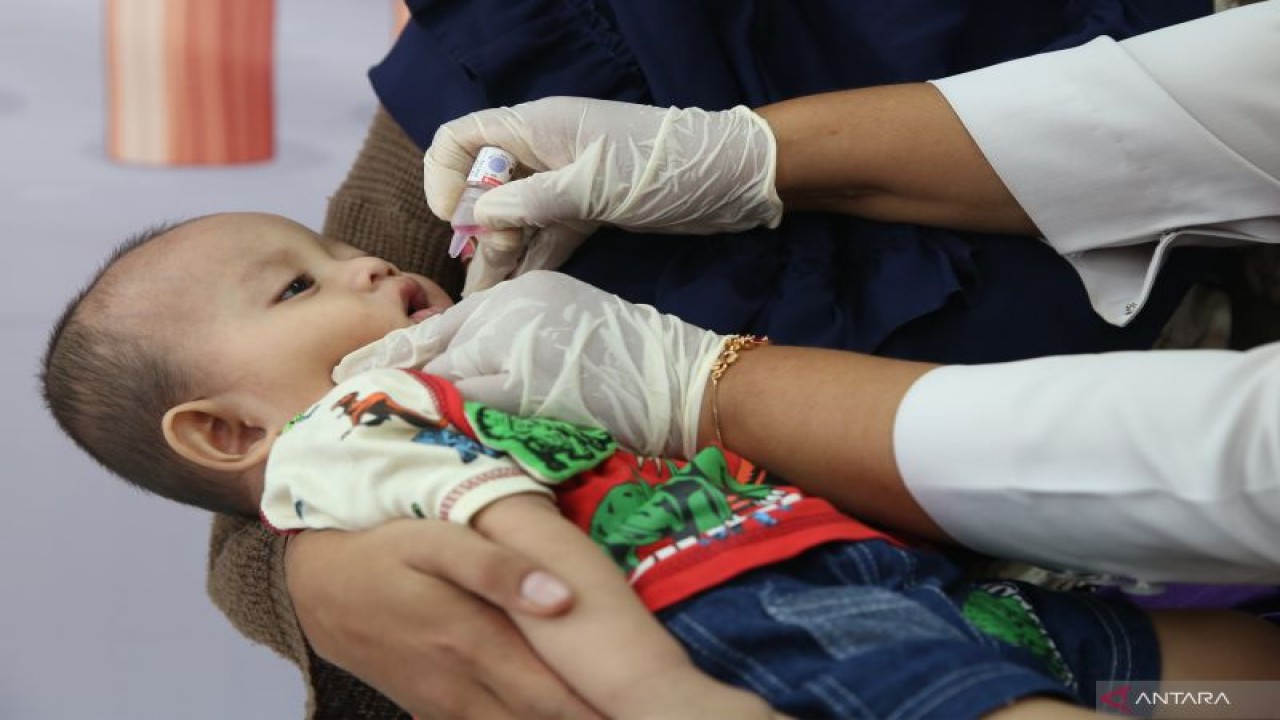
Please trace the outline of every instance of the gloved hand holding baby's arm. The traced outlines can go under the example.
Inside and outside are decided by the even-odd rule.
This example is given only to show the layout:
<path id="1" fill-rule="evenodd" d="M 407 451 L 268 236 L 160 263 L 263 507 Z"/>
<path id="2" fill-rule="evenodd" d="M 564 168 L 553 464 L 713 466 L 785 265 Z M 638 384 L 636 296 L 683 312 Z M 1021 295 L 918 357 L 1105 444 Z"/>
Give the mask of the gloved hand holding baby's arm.
<path id="1" fill-rule="evenodd" d="M 705 385 L 724 338 L 643 305 L 632 304 L 578 280 L 557 273 L 541 272 L 526 274 L 468 298 L 442 314 L 393 333 L 345 358 L 333 373 L 336 381 L 375 367 L 417 367 L 455 382 L 463 396 L 512 413 L 547 416 L 608 429 L 621 445 L 641 455 L 690 457 L 695 450 Z"/>
<path id="2" fill-rule="evenodd" d="M 713 112 L 696 109 L 665 108 L 580 98 L 558 97 L 473 113 L 441 126 L 424 156 L 424 190 L 433 213 L 448 220 L 465 185 L 465 177 L 480 146 L 495 145 L 513 154 L 521 166 L 535 174 L 489 191 L 476 202 L 475 218 L 482 227 L 508 230 L 485 235 L 469 273 L 466 294 L 494 284 L 509 272 L 558 267 L 599 224 L 663 233 L 702 234 L 739 231 L 762 225 L 773 227 L 781 220 L 782 204 L 775 189 L 776 143 L 767 122 L 745 107 Z M 527 243 L 522 228 L 536 228 Z"/>

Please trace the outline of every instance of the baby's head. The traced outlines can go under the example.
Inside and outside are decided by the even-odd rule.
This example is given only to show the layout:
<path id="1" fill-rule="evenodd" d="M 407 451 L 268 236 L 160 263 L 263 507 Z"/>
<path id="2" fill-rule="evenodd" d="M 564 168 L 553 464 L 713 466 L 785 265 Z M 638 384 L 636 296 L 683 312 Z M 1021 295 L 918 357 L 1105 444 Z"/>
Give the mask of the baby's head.
<path id="1" fill-rule="evenodd" d="M 450 305 L 449 295 L 433 282 L 322 236 L 282 217 L 252 212 L 208 216 L 143 232 L 117 249 L 89 285 L 70 303 L 51 335 L 42 374 L 46 401 L 63 430 L 100 463 L 133 484 L 174 500 L 220 512 L 256 515 L 262 469 L 271 443 L 285 423 L 332 387 L 331 369 L 347 354 L 397 328 L 408 326 Z"/>

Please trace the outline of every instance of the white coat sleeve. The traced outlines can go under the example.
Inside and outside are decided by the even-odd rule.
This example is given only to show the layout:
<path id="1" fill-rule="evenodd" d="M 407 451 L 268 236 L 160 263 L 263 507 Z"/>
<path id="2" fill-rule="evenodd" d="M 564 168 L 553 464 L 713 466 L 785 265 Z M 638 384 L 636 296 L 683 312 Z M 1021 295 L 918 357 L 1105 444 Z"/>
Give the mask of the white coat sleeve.
<path id="1" fill-rule="evenodd" d="M 448 424 L 438 399 L 429 388 L 405 370 L 378 369 L 357 375 L 338 385 L 298 419 L 275 441 L 267 464 L 261 509 L 263 520 L 277 530 L 330 528 L 352 530 L 369 528 L 395 518 L 414 517 L 445 520 L 465 524 L 483 507 L 506 496 L 529 492 L 551 495 L 551 490 L 534 479 L 505 453 L 495 452 Z"/>
<path id="2" fill-rule="evenodd" d="M 1120 42 L 1102 37 L 1081 47 L 1025 58 L 935 82 L 1004 183 L 1041 231 L 1046 241 L 1075 265 L 1099 313 L 1110 322 L 1123 325 L 1139 310 L 1168 243 L 1280 242 L 1280 55 L 1280 0 L 1271 0 L 1148 33 Z"/>
<path id="3" fill-rule="evenodd" d="M 1152 581 L 1280 583 L 1280 343 L 1244 352 L 1201 350 L 1138 352 L 1046 358 L 992 365 L 943 367 L 926 374 L 907 392 L 895 425 L 895 451 L 906 486 L 930 516 L 959 542 L 985 553 L 1055 567 L 1114 573 Z"/>

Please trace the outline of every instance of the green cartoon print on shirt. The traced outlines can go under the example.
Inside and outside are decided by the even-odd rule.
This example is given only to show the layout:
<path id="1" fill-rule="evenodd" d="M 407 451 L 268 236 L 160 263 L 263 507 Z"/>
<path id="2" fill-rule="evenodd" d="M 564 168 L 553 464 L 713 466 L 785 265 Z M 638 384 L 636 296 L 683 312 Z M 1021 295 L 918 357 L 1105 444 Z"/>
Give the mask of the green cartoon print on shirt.
<path id="1" fill-rule="evenodd" d="M 684 467 L 671 466 L 673 471 L 670 479 L 656 487 L 641 479 L 620 484 L 610 490 L 597 508 L 591 522 L 590 535 L 623 570 L 630 572 L 640 564 L 637 549 L 662 540 L 669 540 L 675 543 L 688 538 L 698 538 L 728 526 L 730 520 L 741 515 L 741 505 L 754 506 L 767 500 L 777 492 L 773 486 L 765 484 L 743 484 L 733 477 L 723 454 L 717 448 L 706 448 Z M 757 518 L 762 522 L 771 522 L 767 514 Z"/>
<path id="2" fill-rule="evenodd" d="M 988 635 L 1028 650 L 1044 661 L 1054 676 L 1072 689 L 1076 689 L 1076 680 L 1057 647 L 1031 606 L 1016 585 L 1008 581 L 981 583 L 965 600 L 962 612 L 971 625 Z"/>
<path id="3" fill-rule="evenodd" d="M 601 463 L 614 453 L 618 447 L 611 436 L 603 430 L 579 426 L 554 419 L 515 416 L 474 402 L 465 402 L 464 411 L 478 439 L 488 447 L 508 452 L 523 467 L 546 480 L 557 482 L 568 479 Z"/>

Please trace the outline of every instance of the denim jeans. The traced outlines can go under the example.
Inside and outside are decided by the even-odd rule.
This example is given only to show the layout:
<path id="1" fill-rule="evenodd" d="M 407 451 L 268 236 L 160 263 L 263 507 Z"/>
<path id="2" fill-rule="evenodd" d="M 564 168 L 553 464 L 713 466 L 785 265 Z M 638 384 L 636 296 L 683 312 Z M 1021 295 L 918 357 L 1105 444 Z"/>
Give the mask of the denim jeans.
<path id="1" fill-rule="evenodd" d="M 1095 680 L 1148 680 L 1160 677 L 1158 645 L 1148 617 L 1124 601 L 1045 591 L 1021 584 L 998 583 L 995 595 L 963 579 L 957 565 L 935 553 L 903 548 L 878 540 L 820 546 L 788 561 L 747 573 L 659 613 L 659 617 L 706 673 L 761 695 L 779 710 L 800 718 L 934 718 L 950 720 L 979 717 L 1026 695 L 1049 695 L 1092 707 Z M 965 607 L 1005 606 L 1012 602 L 1031 611 L 1004 640 L 967 619 Z"/>

